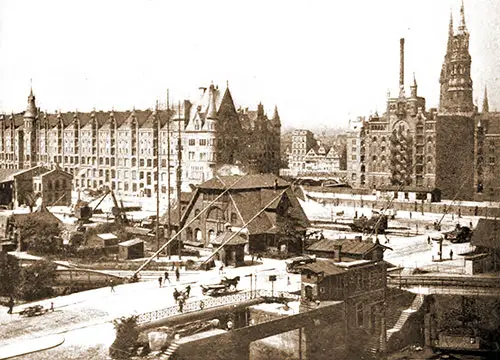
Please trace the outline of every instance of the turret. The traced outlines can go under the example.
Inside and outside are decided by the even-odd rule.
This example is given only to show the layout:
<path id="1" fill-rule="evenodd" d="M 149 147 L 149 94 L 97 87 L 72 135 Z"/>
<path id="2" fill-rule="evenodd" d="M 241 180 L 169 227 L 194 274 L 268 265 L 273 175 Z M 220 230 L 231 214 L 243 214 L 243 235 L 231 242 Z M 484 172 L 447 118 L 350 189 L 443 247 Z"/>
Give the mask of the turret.
<path id="1" fill-rule="evenodd" d="M 37 114 L 37 110 L 35 102 L 35 96 L 33 95 L 33 91 L 31 87 L 30 89 L 30 93 L 28 98 L 28 102 L 26 110 L 24 114 L 24 118 L 26 119 L 30 119 L 34 120 L 35 119 Z"/>
<path id="2" fill-rule="evenodd" d="M 211 84 L 209 90 L 209 95 L 208 93 L 209 99 L 208 106 L 206 114 L 206 118 L 209 119 L 216 120 L 217 118 L 216 97 L 216 90 L 213 84 Z"/>
<path id="3" fill-rule="evenodd" d="M 459 33 L 463 34 L 467 33 L 467 29 L 465 21 L 465 17 L 464 6 L 463 0 L 462 0 L 460 12 L 460 24 L 458 28 Z"/>
<path id="4" fill-rule="evenodd" d="M 417 84 L 415 76 L 415 72 L 413 75 L 413 83 L 410 87 L 411 93 L 411 97 L 413 98 L 417 98 Z"/>

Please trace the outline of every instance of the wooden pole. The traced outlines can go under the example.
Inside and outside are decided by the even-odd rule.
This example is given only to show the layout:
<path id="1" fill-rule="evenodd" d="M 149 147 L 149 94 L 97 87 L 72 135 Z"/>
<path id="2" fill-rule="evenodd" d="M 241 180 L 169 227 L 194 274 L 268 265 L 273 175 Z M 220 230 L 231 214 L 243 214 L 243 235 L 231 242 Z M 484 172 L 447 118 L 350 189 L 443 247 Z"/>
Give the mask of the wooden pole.
<path id="1" fill-rule="evenodd" d="M 171 234 L 171 218 L 170 207 L 171 203 L 170 190 L 171 185 L 170 176 L 170 150 L 171 152 L 170 143 L 170 118 L 169 95 L 169 90 L 167 90 L 167 234 L 166 238 L 170 238 Z M 168 258 L 171 258 L 170 246 L 168 246 L 166 250 L 167 250 Z"/>
<path id="2" fill-rule="evenodd" d="M 179 229 L 180 231 L 180 225 L 182 213 L 181 204 L 181 188 L 182 170 L 181 166 L 182 158 L 182 150 L 181 127 L 181 123 L 183 119 L 180 115 L 180 101 L 178 104 L 178 125 L 177 158 L 178 163 L 177 166 L 177 181 L 176 186 L 178 209 L 178 213 Z M 177 243 L 178 252 L 179 260 L 181 259 L 181 239 L 179 236 Z"/>
<path id="3" fill-rule="evenodd" d="M 166 243 L 162 245 L 158 251 L 147 259 L 134 273 L 132 277 L 136 276 L 145 267 L 165 248 L 184 230 L 192 223 L 198 219 L 202 214 L 214 204 L 232 188 L 244 178 L 244 176 L 241 176 L 212 201 L 205 207 L 200 211 L 198 215 L 194 216 L 187 224 L 183 226 L 183 228 L 176 232 L 174 236 L 169 239 Z"/>

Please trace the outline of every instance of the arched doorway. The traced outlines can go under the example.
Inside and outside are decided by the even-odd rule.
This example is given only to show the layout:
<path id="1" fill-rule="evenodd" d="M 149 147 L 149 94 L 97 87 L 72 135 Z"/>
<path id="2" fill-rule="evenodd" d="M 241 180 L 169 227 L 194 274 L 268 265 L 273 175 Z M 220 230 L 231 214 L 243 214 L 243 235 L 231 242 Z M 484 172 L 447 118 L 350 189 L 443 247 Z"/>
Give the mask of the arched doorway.
<path id="1" fill-rule="evenodd" d="M 305 299 L 311 301 L 313 300 L 313 290 L 312 286 L 308 285 L 306 285 L 305 288 Z"/>

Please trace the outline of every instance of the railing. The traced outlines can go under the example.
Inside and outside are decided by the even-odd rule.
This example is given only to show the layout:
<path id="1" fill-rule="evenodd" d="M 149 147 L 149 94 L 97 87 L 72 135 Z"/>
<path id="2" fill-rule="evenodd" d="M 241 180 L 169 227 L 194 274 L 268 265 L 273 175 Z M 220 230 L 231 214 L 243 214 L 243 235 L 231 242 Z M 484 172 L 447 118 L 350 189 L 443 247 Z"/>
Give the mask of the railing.
<path id="1" fill-rule="evenodd" d="M 300 295 L 292 294 L 288 292 L 284 291 L 259 290 L 255 291 L 248 291 L 214 297 L 199 298 L 195 300 L 189 301 L 184 304 L 182 313 L 179 311 L 179 307 L 176 305 L 146 313 L 140 314 L 137 319 L 137 324 L 139 325 L 157 320 L 163 319 L 171 316 L 193 312 L 209 308 L 214 308 L 220 306 L 231 304 L 235 304 L 252 299 L 259 298 L 263 298 L 282 299 L 290 301 L 296 301 L 300 300 Z"/>
<path id="2" fill-rule="evenodd" d="M 500 282 L 495 278 L 474 278 L 448 277 L 437 277 L 413 275 L 409 276 L 401 276 L 393 275 L 388 277 L 388 284 L 393 285 L 397 285 L 401 287 L 418 286 L 452 287 L 473 288 L 481 288 L 496 289 L 500 290 Z"/>

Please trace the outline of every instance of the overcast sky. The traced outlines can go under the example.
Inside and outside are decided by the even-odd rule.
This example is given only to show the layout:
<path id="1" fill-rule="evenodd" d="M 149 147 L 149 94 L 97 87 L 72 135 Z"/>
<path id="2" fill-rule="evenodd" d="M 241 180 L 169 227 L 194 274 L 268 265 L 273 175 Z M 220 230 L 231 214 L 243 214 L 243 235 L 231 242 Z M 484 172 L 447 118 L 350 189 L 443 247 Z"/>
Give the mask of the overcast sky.
<path id="1" fill-rule="evenodd" d="M 237 106 L 255 107 L 261 100 L 269 114 L 277 104 L 284 127 L 331 127 L 347 125 L 349 119 L 375 111 L 383 112 L 388 89 L 397 94 L 399 71 L 399 37 L 406 37 L 405 80 L 407 88 L 415 71 L 420 95 L 427 98 L 428 107 L 438 106 L 439 75 L 445 52 L 450 11 L 452 9 L 456 27 L 459 21 L 460 0 L 418 0 L 280 1 L 258 0 L 245 1 L 193 0 L 84 0 L 0 0 L 0 112 L 19 112 L 25 109 L 31 78 L 38 106 L 47 111 L 89 111 L 94 107 L 102 110 L 152 107 L 157 99 L 164 99 L 169 88 L 172 101 L 197 97 L 199 86 L 207 86 L 212 81 L 224 89 L 227 80 Z M 488 86 L 491 109 L 500 107 L 500 0 L 465 0 L 466 22 L 471 35 L 470 46 L 475 97 L 482 104 L 484 85 Z"/>

